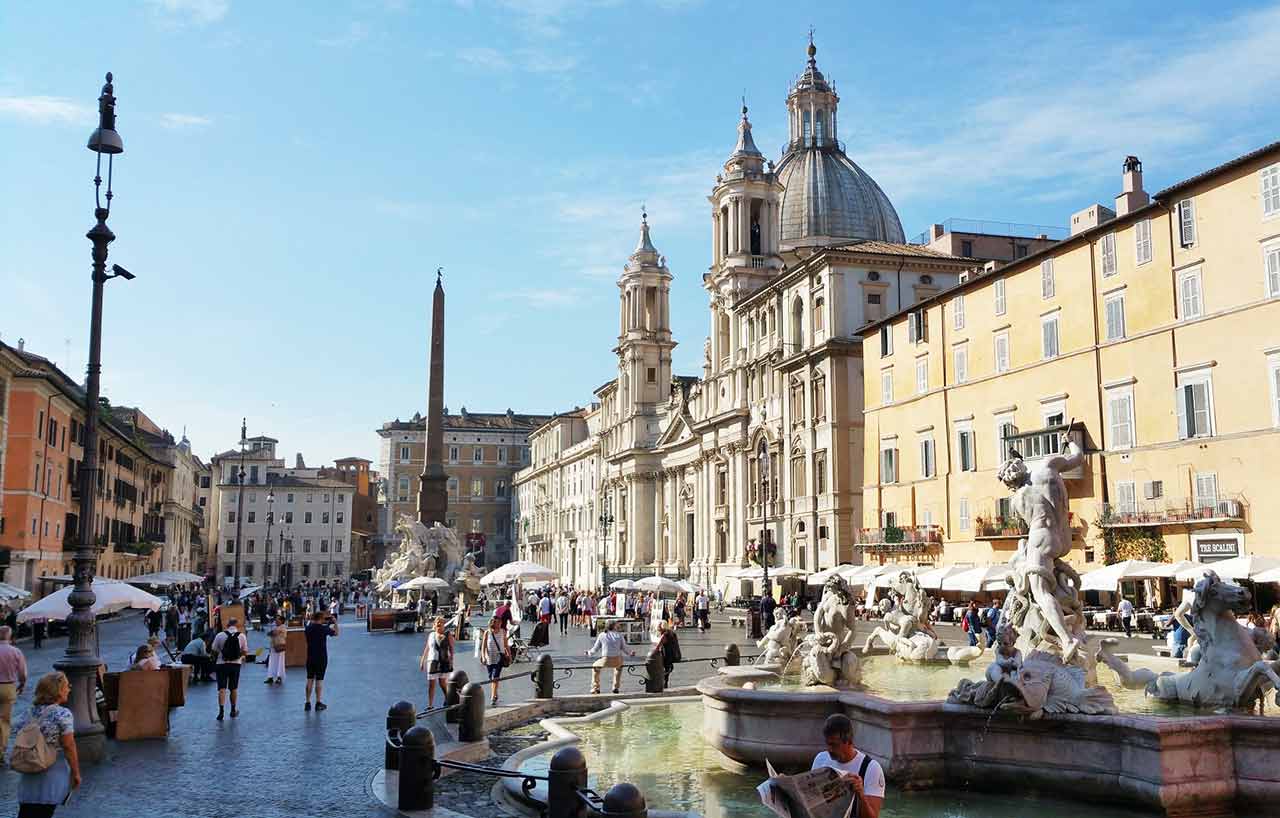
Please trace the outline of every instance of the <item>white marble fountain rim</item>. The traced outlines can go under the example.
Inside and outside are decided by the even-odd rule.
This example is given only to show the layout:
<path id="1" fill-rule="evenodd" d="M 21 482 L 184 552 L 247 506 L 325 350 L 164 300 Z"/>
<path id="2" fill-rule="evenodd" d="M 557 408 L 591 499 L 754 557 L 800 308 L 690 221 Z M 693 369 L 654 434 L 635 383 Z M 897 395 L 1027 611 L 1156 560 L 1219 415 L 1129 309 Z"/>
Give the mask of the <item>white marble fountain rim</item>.
<path id="1" fill-rule="evenodd" d="M 565 724 L 585 724 L 603 720 L 620 714 L 631 707 L 659 706 L 680 703 L 701 702 L 703 698 L 700 694 L 668 697 L 622 700 L 615 700 L 599 711 L 581 716 L 551 717 L 540 721 L 539 726 L 548 731 L 552 738 L 516 752 L 504 762 L 503 768 L 518 772 L 521 765 L 534 757 L 552 754 L 563 747 L 581 743 L 581 737 L 568 728 Z M 700 813 L 651 809 L 647 812 L 651 818 L 701 818 Z M 496 801 L 499 788 L 519 788 L 521 779 L 517 778 L 502 779 L 495 787 L 494 794 Z M 508 806 L 516 807 L 511 798 L 503 798 L 502 802 Z"/>

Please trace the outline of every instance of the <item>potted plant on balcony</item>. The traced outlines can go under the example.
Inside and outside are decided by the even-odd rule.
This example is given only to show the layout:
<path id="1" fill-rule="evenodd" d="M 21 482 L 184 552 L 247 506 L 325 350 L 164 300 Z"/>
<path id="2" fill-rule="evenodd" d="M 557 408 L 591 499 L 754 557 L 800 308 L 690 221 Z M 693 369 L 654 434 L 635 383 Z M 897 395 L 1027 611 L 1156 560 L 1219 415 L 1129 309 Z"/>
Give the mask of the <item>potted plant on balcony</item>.
<path id="1" fill-rule="evenodd" d="M 905 537 L 904 529 L 895 525 L 891 525 L 884 528 L 884 541 L 887 543 L 900 543 L 904 541 Z"/>

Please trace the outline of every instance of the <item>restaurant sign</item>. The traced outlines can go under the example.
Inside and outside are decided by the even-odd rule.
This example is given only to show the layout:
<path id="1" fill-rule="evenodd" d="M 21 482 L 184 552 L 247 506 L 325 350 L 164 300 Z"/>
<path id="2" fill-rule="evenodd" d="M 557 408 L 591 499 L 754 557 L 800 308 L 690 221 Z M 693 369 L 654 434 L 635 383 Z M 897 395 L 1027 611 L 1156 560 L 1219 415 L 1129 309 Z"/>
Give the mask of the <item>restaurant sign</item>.
<path id="1" fill-rule="evenodd" d="M 1199 561 L 1207 563 L 1229 559 L 1240 556 L 1240 541 L 1234 537 L 1227 539 L 1202 539 L 1197 542 L 1197 554 Z"/>

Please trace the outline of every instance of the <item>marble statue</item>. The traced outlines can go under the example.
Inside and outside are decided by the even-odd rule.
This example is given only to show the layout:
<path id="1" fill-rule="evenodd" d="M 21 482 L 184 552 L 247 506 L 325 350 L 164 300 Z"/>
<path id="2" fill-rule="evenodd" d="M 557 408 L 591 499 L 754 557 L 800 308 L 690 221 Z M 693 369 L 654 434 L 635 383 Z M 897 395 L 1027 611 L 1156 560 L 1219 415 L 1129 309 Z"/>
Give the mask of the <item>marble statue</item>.
<path id="1" fill-rule="evenodd" d="M 863 645 L 863 654 L 867 653 L 877 640 L 886 645 L 900 660 L 910 662 L 925 662 L 936 658 L 940 642 L 928 619 L 930 599 L 921 587 L 915 575 L 908 571 L 901 571 L 892 581 L 889 588 L 889 598 L 893 603 L 884 615 L 882 626 L 875 629 Z"/>
<path id="2" fill-rule="evenodd" d="M 789 618 L 779 618 L 764 636 L 755 643 L 762 651 L 752 663 L 760 667 L 777 668 L 781 674 L 791 662 L 797 651 L 807 627 L 799 616 L 794 616 Z"/>
<path id="3" fill-rule="evenodd" d="M 1117 712 L 1111 693 L 1102 687 L 1087 684 L 1083 669 L 1072 664 L 1064 664 L 1057 655 L 1037 650 L 1024 657 L 1017 646 L 1018 630 L 1010 623 L 1004 621 L 997 631 L 996 656 L 982 681 L 962 680 L 947 698 L 949 703 L 962 704 L 1023 714 L 1034 720 L 1049 714 L 1077 713 L 1084 714 L 1109 714 Z"/>
<path id="4" fill-rule="evenodd" d="M 814 615 L 813 632 L 806 637 L 801 649 L 805 651 L 801 674 L 802 684 L 848 687 L 859 682 L 860 672 L 854 629 L 856 618 L 854 601 L 844 580 L 836 574 L 828 580 Z"/>
<path id="5" fill-rule="evenodd" d="M 453 581 L 454 590 L 463 600 L 467 604 L 473 603 L 479 596 L 481 589 L 481 578 L 483 573 L 476 565 L 475 555 L 469 551 L 463 554 L 458 572 Z"/>
<path id="6" fill-rule="evenodd" d="M 1275 703 L 1280 707 L 1280 661 L 1264 660 L 1250 631 L 1236 621 L 1236 612 L 1249 610 L 1250 592 L 1235 583 L 1220 579 L 1214 570 L 1208 569 L 1193 588 L 1195 597 L 1187 614 L 1200 647 L 1200 660 L 1194 669 L 1183 673 L 1158 673 L 1146 668 L 1130 669 L 1124 661 L 1104 650 L 1098 658 L 1112 668 L 1125 686 L 1131 688 L 1144 687 L 1149 695 L 1165 701 L 1180 702 L 1204 707 L 1250 709 L 1270 691 L 1275 690 Z"/>
<path id="7" fill-rule="evenodd" d="M 437 577 L 454 586 L 464 566 L 463 549 L 452 529 L 438 524 L 428 528 L 418 520 L 402 513 L 395 528 L 402 538 L 400 547 L 385 559 L 382 568 L 376 570 L 373 577 L 375 586 L 380 588 L 392 581 L 406 581 L 420 576 Z M 475 569 L 473 560 L 469 572 L 465 576 L 464 587 L 469 587 L 473 577 L 478 590 L 478 576 L 474 576 Z"/>

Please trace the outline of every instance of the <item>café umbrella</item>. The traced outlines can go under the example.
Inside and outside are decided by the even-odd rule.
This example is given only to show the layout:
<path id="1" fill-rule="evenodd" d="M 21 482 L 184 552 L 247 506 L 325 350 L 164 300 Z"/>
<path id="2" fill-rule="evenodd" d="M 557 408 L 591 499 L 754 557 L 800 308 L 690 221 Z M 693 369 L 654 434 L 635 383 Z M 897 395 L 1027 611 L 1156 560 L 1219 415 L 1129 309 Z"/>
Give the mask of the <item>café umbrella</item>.
<path id="1" fill-rule="evenodd" d="M 634 586 L 636 590 L 660 593 L 678 593 L 683 590 L 676 581 L 665 577 L 657 576 L 648 576 L 634 582 Z"/>
<path id="2" fill-rule="evenodd" d="M 1159 563 L 1137 560 L 1126 560 L 1083 574 L 1081 578 L 1081 591 L 1095 591 L 1116 592 L 1122 581 L 1142 580 L 1160 578 L 1163 566 Z"/>
<path id="3" fill-rule="evenodd" d="M 1280 558 L 1251 555 L 1245 555 L 1225 560 L 1203 564 L 1178 572 L 1175 576 L 1178 581 L 1197 582 L 1208 569 L 1214 571 L 1220 579 L 1240 580 L 1251 579 L 1257 575 L 1280 567 Z"/>
<path id="4" fill-rule="evenodd" d="M 92 589 L 96 598 L 89 612 L 95 616 L 111 613 L 130 608 L 144 609 L 153 611 L 160 610 L 161 600 L 153 595 L 122 581 L 97 577 L 92 580 Z M 40 618 L 52 621 L 65 619 L 72 613 L 69 598 L 75 587 L 69 586 L 43 598 L 19 612 L 17 619 L 20 623 Z"/>
<path id="5" fill-rule="evenodd" d="M 401 591 L 416 590 L 424 592 L 436 592 L 449 590 L 450 586 L 446 581 L 438 577 L 432 577 L 420 576 L 403 583 L 398 586 L 396 590 Z"/>
<path id="6" fill-rule="evenodd" d="M 554 570 L 530 561 L 521 560 L 505 564 L 484 576 L 481 580 L 482 585 L 500 585 L 520 581 L 555 580 L 560 575 Z"/>

